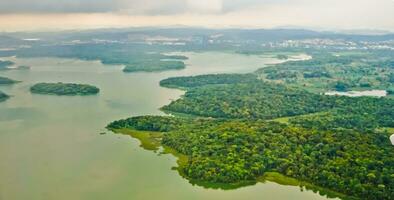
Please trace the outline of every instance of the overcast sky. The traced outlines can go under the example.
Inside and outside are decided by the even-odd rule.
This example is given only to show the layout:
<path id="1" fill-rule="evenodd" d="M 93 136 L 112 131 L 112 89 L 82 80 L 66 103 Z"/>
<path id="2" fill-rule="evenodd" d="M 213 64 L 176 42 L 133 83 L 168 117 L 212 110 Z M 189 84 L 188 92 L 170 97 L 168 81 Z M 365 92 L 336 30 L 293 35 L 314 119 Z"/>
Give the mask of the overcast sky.
<path id="1" fill-rule="evenodd" d="M 268 28 L 281 27 L 302 27 L 320 29 L 377 29 L 394 31 L 394 0 L 0 0 L 0 30 L 5 31 L 21 30 L 66 29 L 113 27 L 186 25 L 190 26 L 225 27 Z"/>

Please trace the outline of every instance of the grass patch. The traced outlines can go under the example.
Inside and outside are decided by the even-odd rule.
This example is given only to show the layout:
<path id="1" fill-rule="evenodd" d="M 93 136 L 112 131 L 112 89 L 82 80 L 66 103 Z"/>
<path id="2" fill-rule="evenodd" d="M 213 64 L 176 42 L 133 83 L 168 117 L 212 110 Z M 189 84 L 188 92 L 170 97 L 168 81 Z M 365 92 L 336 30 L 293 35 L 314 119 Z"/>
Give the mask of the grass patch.
<path id="1" fill-rule="evenodd" d="M 267 172 L 262 176 L 257 179 L 260 183 L 261 182 L 269 181 L 277 183 L 281 185 L 296 186 L 300 186 L 301 184 L 301 182 L 296 179 L 289 177 L 283 175 L 277 172 Z"/>
<path id="2" fill-rule="evenodd" d="M 139 131 L 131 129 L 125 128 L 121 128 L 123 129 L 118 129 L 112 130 L 113 132 L 122 134 L 126 135 L 130 135 L 132 137 L 140 141 L 140 147 L 141 147 L 146 150 L 155 151 L 159 150 L 159 149 L 161 145 L 161 141 L 163 133 L 159 132 L 143 131 Z"/>
<path id="3" fill-rule="evenodd" d="M 357 198 L 347 196 L 347 195 L 330 190 L 329 189 L 317 186 L 308 182 L 301 181 L 281 174 L 277 172 L 267 172 L 262 176 L 260 177 L 256 180 L 263 183 L 267 181 L 274 182 L 281 185 L 290 186 L 298 186 L 303 190 L 309 190 L 322 196 L 326 196 L 329 198 L 339 198 L 343 200 L 354 200 Z"/>

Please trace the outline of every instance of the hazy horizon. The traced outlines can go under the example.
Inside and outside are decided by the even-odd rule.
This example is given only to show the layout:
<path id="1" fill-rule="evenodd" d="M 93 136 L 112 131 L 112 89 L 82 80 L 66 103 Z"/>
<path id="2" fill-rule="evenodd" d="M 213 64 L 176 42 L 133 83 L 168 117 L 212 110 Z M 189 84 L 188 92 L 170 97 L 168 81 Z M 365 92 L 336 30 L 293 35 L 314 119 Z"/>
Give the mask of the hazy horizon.
<path id="1" fill-rule="evenodd" d="M 375 1 L 365 0 L 350 0 L 346 1 L 334 0 L 280 0 L 276 1 L 270 0 L 201 0 L 197 1 L 189 0 L 149 0 L 145 1 L 135 0 L 60 0 L 55 2 L 48 0 L 16 0 L 12 1 L 0 2 L 0 31 L 26 31 L 83 29 L 136 27 L 157 26 L 172 26 L 176 25 L 212 28 L 263 28 L 294 27 L 318 30 L 377 30 L 394 31 L 394 20 L 389 20 L 394 18 L 394 0 L 379 0 Z"/>

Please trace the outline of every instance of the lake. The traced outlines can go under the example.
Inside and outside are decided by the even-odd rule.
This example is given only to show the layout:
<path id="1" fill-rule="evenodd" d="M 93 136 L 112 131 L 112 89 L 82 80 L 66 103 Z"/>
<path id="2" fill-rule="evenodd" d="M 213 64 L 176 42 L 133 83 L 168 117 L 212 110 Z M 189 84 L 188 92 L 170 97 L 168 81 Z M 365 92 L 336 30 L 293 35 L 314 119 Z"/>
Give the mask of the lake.
<path id="1" fill-rule="evenodd" d="M 140 148 L 137 140 L 125 135 L 117 135 L 106 131 L 104 127 L 111 121 L 137 115 L 164 115 L 158 108 L 181 96 L 184 92 L 174 89 L 167 89 L 159 86 L 159 81 L 167 77 L 228 72 L 238 73 L 251 72 L 269 63 L 279 62 L 275 59 L 258 56 L 248 56 L 237 54 L 211 52 L 207 53 L 185 53 L 190 58 L 187 62 L 187 68 L 183 70 L 154 73 L 135 73 L 127 74 L 122 72 L 122 66 L 103 65 L 98 61 L 85 61 L 70 59 L 48 58 L 11 58 L 16 64 L 31 66 L 31 70 L 16 70 L 0 71 L 0 75 L 24 82 L 10 86 L 0 86 L 0 90 L 13 97 L 0 104 L 0 199 L 9 200 L 68 200 L 149 199 L 173 200 L 178 199 L 203 199 L 207 200 L 234 199 L 290 199 L 297 200 L 325 199 L 327 198 L 311 191 L 301 191 L 299 187 L 280 185 L 272 182 L 260 183 L 234 190 L 217 190 L 194 186 L 180 176 L 177 171 L 171 169 L 176 163 L 176 158 L 171 155 L 162 155 Z M 101 94 L 94 96 L 76 97 L 66 97 L 30 94 L 29 87 L 38 82 L 70 82 L 91 84 L 100 88 Z M 102 131 L 108 134 L 101 135 Z"/>

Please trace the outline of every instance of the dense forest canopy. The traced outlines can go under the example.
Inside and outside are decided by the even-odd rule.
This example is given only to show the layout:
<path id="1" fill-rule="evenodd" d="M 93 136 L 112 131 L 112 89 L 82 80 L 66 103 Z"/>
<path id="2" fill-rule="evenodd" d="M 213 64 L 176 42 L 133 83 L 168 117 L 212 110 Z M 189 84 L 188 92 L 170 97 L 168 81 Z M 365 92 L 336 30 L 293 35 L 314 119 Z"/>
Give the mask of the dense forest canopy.
<path id="1" fill-rule="evenodd" d="M 257 81 L 257 75 L 253 74 L 209 74 L 207 75 L 201 75 L 189 77 L 174 77 L 162 80 L 160 83 L 161 86 L 171 88 L 191 88 L 198 87 L 206 85 L 227 84 L 244 83 L 254 82 Z"/>
<path id="2" fill-rule="evenodd" d="M 361 132 L 352 129 L 328 130 L 306 129 L 291 125 L 287 125 L 276 122 L 202 119 L 183 119 L 171 117 L 158 117 L 146 116 L 112 122 L 108 127 L 112 129 L 124 128 L 147 131 L 159 131 L 163 132 L 162 144 L 170 147 L 183 154 L 188 156 L 188 162 L 178 169 L 189 179 L 219 183 L 230 183 L 255 180 L 266 172 L 276 172 L 353 196 L 370 199 L 391 199 L 394 193 L 393 173 L 394 155 L 387 133 L 369 131 Z"/>
<path id="3" fill-rule="evenodd" d="M 58 82 L 60 83 L 38 83 L 34 85 L 30 88 L 31 93 L 42 94 L 63 95 L 71 95 L 69 96 L 78 95 L 91 95 L 99 93 L 100 89 L 96 87 L 91 85 L 84 84 L 64 83 Z"/>
<path id="4" fill-rule="evenodd" d="M 163 107 L 163 110 L 172 112 L 189 114 L 207 117 L 224 118 L 265 119 L 303 115 L 311 113 L 322 112 L 326 113 L 323 115 L 307 115 L 298 119 L 294 117 L 293 121 L 302 121 L 305 126 L 308 120 L 301 120 L 318 116 L 320 119 L 327 118 L 322 122 L 327 126 L 336 127 L 357 128 L 361 129 L 366 128 L 389 127 L 394 127 L 394 115 L 393 111 L 394 103 L 393 99 L 362 97 L 356 98 L 340 96 L 330 96 L 315 94 L 295 87 L 265 82 L 254 79 L 248 79 L 245 74 L 237 78 L 232 75 L 220 74 L 222 75 L 207 75 L 192 77 L 169 78 L 160 83 L 165 86 L 190 88 L 182 98 L 172 102 L 168 105 Z M 194 87 L 197 82 L 199 87 Z M 233 82 L 228 80 L 233 78 Z"/>
<path id="5" fill-rule="evenodd" d="M 147 72 L 159 71 L 174 70 L 178 70 L 186 68 L 184 62 L 180 61 L 169 61 L 157 60 L 153 60 L 151 61 L 143 61 L 134 63 L 130 63 L 122 70 L 125 72 L 136 72 L 140 71 Z"/>
<path id="6" fill-rule="evenodd" d="M 172 102 L 168 105 L 163 107 L 163 110 L 174 112 L 185 113 L 207 117 L 224 118 L 245 118 L 270 119 L 279 117 L 299 115 L 304 114 L 317 112 L 329 109 L 333 106 L 333 102 L 330 97 L 315 94 L 305 91 L 281 85 L 257 81 L 247 83 L 235 84 L 208 85 L 201 87 L 191 89 L 187 91 L 183 98 Z"/>
<path id="7" fill-rule="evenodd" d="M 394 127 L 394 100 L 390 98 L 328 96 L 315 93 L 291 84 L 268 82 L 252 74 L 219 74 L 188 77 L 176 77 L 161 81 L 161 86 L 186 89 L 185 96 L 163 107 L 163 110 L 173 113 L 176 117 L 160 117 L 150 116 L 130 118 L 113 122 L 107 127 L 113 130 L 129 129 L 130 130 L 163 132 L 161 144 L 174 149 L 188 158 L 186 163 L 180 164 L 179 169 L 181 174 L 191 180 L 218 183 L 238 183 L 246 181 L 255 181 L 267 172 L 276 172 L 354 197 L 372 199 L 391 199 L 394 194 L 394 165 L 392 146 L 388 138 L 390 134 L 386 128 Z M 176 113 L 187 114 L 187 118 Z"/>
<path id="8" fill-rule="evenodd" d="M 363 51 L 333 52 L 318 51 L 312 53 L 313 59 L 302 61 L 290 61 L 279 64 L 272 65 L 266 68 L 262 68 L 257 71 L 261 78 L 269 81 L 280 82 L 305 88 L 312 91 L 323 92 L 330 90 L 344 91 L 351 90 L 363 90 L 374 89 L 391 90 L 394 86 L 394 56 L 384 51 L 373 51 L 367 52 Z"/>

